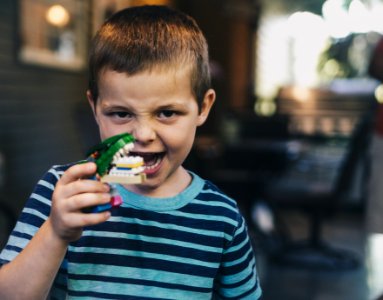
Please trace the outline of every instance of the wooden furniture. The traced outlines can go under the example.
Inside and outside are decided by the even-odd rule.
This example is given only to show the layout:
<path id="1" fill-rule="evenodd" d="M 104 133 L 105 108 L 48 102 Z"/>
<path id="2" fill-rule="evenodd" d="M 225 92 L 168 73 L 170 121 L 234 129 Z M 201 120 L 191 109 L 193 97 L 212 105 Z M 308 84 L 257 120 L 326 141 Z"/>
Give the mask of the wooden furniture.
<path id="1" fill-rule="evenodd" d="M 364 189 L 366 181 L 364 174 L 368 171 L 368 149 L 375 104 L 372 94 L 339 93 L 329 90 L 301 89 L 294 87 L 286 87 L 281 90 L 276 100 L 278 110 L 276 115 L 270 118 L 260 117 L 251 114 L 241 115 L 229 114 L 222 125 L 230 127 L 222 138 L 196 144 L 194 151 L 194 165 L 203 176 L 210 179 L 230 195 L 237 200 L 249 224 L 253 224 L 256 231 L 265 237 L 268 233 L 261 232 L 253 220 L 253 209 L 259 199 L 269 205 L 274 214 L 276 225 L 271 248 L 267 250 L 273 260 L 286 264 L 314 268 L 345 269 L 357 266 L 357 259 L 346 251 L 335 250 L 324 242 L 321 232 L 322 225 L 326 218 L 339 212 L 340 207 L 351 198 L 351 192 L 359 184 L 359 196 L 365 196 Z M 278 228 L 278 213 L 284 209 L 293 209 L 301 211 L 309 218 L 309 235 L 305 241 L 293 241 L 283 226 Z M 355 174 L 362 172 L 357 184 Z M 362 203 L 365 199 L 357 199 Z"/>

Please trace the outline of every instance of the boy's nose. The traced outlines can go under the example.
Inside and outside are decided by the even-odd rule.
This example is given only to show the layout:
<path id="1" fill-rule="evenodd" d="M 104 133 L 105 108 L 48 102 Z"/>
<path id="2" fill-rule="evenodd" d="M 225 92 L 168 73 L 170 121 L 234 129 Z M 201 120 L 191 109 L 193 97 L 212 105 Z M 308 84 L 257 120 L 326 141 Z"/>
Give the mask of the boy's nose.
<path id="1" fill-rule="evenodd" d="M 137 142 L 140 143 L 147 143 L 152 142 L 155 138 L 156 136 L 155 131 L 151 125 L 146 123 L 141 122 L 137 122 L 132 131 L 132 134 Z"/>

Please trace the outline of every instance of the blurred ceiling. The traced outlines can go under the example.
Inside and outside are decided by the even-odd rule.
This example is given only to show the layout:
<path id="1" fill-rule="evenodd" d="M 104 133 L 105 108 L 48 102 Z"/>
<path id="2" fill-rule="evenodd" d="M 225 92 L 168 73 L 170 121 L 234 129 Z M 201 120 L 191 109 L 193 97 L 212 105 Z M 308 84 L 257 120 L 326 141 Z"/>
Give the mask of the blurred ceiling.
<path id="1" fill-rule="evenodd" d="M 319 14 L 321 13 L 322 7 L 324 1 L 322 0 L 291 0 L 287 1 L 283 0 L 259 0 L 256 2 L 261 2 L 263 7 L 268 10 L 270 11 L 291 12 L 302 10 L 308 11 Z"/>

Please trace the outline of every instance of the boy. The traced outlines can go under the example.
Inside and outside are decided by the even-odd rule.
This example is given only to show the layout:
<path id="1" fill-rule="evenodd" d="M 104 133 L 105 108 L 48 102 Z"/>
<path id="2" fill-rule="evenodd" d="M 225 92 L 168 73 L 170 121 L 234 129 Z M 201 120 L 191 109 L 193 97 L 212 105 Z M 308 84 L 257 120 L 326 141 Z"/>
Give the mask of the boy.
<path id="1" fill-rule="evenodd" d="M 84 208 L 109 202 L 109 187 L 98 181 L 85 179 L 95 174 L 96 166 L 92 163 L 53 167 L 37 185 L 0 257 L 0 299 L 45 299 L 49 293 L 52 299 L 78 298 L 83 299 L 105 298 L 110 299 L 210 299 L 215 296 L 227 299 L 259 299 L 261 292 L 255 268 L 255 261 L 245 224 L 234 201 L 221 193 L 215 186 L 183 168 L 182 164 L 191 149 L 197 127 L 204 123 L 215 100 L 215 93 L 210 87 L 207 44 L 195 21 L 179 12 L 160 6 L 146 6 L 126 9 L 113 15 L 102 27 L 93 41 L 90 53 L 90 78 L 87 96 L 103 139 L 125 132 L 132 134 L 135 139 L 133 154 L 144 157 L 147 180 L 141 184 L 117 187 L 124 201 L 121 207 L 107 212 L 84 214 Z"/>

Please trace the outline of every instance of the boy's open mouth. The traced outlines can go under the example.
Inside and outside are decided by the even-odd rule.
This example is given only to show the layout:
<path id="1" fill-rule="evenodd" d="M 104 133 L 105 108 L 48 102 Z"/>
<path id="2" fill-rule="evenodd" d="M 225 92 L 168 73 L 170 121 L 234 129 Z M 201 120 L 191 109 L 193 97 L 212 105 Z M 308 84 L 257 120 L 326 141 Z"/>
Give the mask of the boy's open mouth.
<path id="1" fill-rule="evenodd" d="M 135 156 L 139 156 L 143 158 L 144 162 L 145 170 L 153 170 L 160 165 L 160 164 L 162 160 L 165 155 L 165 152 L 152 153 L 138 152 L 130 152 L 130 155 Z"/>

